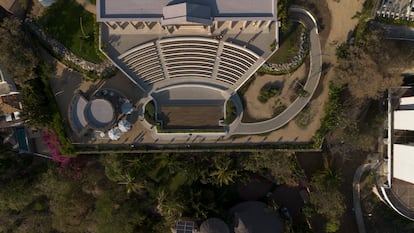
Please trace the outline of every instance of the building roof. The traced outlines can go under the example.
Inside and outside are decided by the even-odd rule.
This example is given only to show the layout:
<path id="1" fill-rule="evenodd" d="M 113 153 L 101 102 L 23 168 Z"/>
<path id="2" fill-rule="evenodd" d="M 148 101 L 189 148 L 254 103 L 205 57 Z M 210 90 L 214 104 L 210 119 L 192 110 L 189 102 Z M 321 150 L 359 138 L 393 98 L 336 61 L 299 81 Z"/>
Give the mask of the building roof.
<path id="1" fill-rule="evenodd" d="M 414 120 L 413 122 L 414 116 L 414 110 L 396 110 L 398 111 L 394 111 L 394 129 L 401 130 L 409 130 L 414 131 Z"/>
<path id="2" fill-rule="evenodd" d="M 21 98 L 20 94 L 12 94 L 10 95 L 0 96 L 0 110 L 2 115 L 10 114 L 21 111 Z"/>
<path id="3" fill-rule="evenodd" d="M 176 0 L 159 0 L 155 1 L 151 0 L 97 0 L 97 20 L 102 22 L 115 20 L 122 21 L 134 20 L 135 21 L 150 21 L 152 22 L 159 21 L 165 16 L 163 10 L 165 7 L 169 7 L 173 5 L 179 5 L 185 2 L 190 5 L 198 5 L 204 7 L 198 7 L 190 10 L 190 13 L 197 15 L 197 18 L 203 18 L 206 14 L 206 9 L 210 8 L 211 17 L 217 20 L 228 20 L 231 18 L 249 18 L 266 20 L 267 19 L 276 19 L 276 7 L 275 0 L 257 0 L 253 1 L 249 0 Z M 183 9 L 177 9 L 180 13 Z"/>
<path id="4" fill-rule="evenodd" d="M 175 229 L 173 229 L 173 232 L 178 233 L 193 233 L 195 228 L 195 223 L 194 221 L 180 220 L 179 220 L 176 225 Z"/>
<path id="5" fill-rule="evenodd" d="M 414 145 L 410 145 L 394 144 L 393 147 L 393 177 L 404 181 L 409 182 L 414 184 L 414 173 L 412 172 L 414 165 Z"/>
<path id="6" fill-rule="evenodd" d="M 202 223 L 200 227 L 200 233 L 228 233 L 230 232 L 228 227 L 227 224 L 220 219 L 216 218 L 209 218 Z"/>
<path id="7" fill-rule="evenodd" d="M 231 209 L 231 211 L 235 216 L 235 222 L 234 233 L 279 233 L 283 232 L 283 223 L 277 213 L 267 209 L 267 207 L 264 203 L 256 201 L 250 201 L 239 204 Z"/>
<path id="8" fill-rule="evenodd" d="M 212 24 L 211 17 L 211 11 L 210 7 L 198 4 L 188 3 L 180 3 L 163 7 L 163 12 L 162 25 L 169 25 L 184 24 L 193 23 L 204 24 L 208 25 Z"/>
<path id="9" fill-rule="evenodd" d="M 406 110 L 413 110 L 414 108 L 414 97 L 404 97 L 400 98 L 400 104 L 399 109 Z"/>

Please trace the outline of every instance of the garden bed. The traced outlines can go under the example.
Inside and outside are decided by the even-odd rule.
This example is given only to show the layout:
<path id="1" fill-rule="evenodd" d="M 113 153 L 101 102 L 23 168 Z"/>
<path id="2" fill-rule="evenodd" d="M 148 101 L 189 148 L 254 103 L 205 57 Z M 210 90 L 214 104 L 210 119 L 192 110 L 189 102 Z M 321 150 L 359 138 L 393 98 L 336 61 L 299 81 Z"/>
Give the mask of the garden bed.
<path id="1" fill-rule="evenodd" d="M 45 11 L 44 15 L 39 18 L 37 22 L 47 34 L 60 42 L 75 54 L 80 57 L 86 60 L 94 63 L 98 63 L 102 61 L 100 56 L 96 47 L 95 39 L 96 33 L 94 33 L 96 21 L 94 15 L 87 11 L 74 0 L 59 0 Z"/>

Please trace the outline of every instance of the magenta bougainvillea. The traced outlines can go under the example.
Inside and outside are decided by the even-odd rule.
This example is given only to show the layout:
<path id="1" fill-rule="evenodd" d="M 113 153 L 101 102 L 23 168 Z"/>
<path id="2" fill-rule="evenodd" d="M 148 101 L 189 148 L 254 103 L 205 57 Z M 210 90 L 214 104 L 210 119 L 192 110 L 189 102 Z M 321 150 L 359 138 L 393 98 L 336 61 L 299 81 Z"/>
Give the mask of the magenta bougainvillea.
<path id="1" fill-rule="evenodd" d="M 56 134 L 52 131 L 48 130 L 44 130 L 42 138 L 43 141 L 46 145 L 50 152 L 53 161 L 59 164 L 58 171 L 62 174 L 72 178 L 79 179 L 80 177 L 81 164 L 79 160 L 75 158 L 73 158 L 67 157 L 61 154 L 60 148 L 61 144 Z"/>

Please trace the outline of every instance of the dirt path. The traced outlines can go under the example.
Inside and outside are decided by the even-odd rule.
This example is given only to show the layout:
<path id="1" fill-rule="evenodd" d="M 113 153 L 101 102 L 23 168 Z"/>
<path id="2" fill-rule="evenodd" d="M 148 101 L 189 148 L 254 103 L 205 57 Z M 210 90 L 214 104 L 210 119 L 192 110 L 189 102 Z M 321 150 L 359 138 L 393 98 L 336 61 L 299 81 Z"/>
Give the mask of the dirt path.
<path id="1" fill-rule="evenodd" d="M 336 64 L 336 60 L 335 51 L 337 46 L 347 40 L 350 33 L 355 27 L 358 22 L 357 19 L 352 19 L 356 12 L 361 11 L 363 2 L 362 0 L 358 1 L 338 1 L 327 0 L 326 3 L 331 14 L 330 17 L 329 30 L 330 30 L 323 47 L 322 46 L 323 56 L 323 62 L 332 65 L 329 67 L 334 67 Z M 329 83 L 334 77 L 334 69 L 328 68 L 326 75 L 322 77 L 322 81 L 314 97 L 314 104 L 316 115 L 313 125 L 320 121 L 324 114 L 324 101 L 326 101 L 328 97 L 329 89 L 328 90 Z M 326 34 L 326 32 L 322 32 L 321 34 Z M 319 123 L 317 127 L 319 129 Z"/>
<path id="2" fill-rule="evenodd" d="M 362 9 L 363 0 L 355 1 L 346 1 L 344 0 L 339 2 L 328 0 L 328 7 L 331 13 L 332 18 L 331 25 L 331 29 L 324 49 L 324 53 L 328 56 L 323 58 L 330 62 L 336 63 L 335 50 L 337 46 L 346 41 L 358 22 L 358 19 L 351 19 L 355 14 Z"/>

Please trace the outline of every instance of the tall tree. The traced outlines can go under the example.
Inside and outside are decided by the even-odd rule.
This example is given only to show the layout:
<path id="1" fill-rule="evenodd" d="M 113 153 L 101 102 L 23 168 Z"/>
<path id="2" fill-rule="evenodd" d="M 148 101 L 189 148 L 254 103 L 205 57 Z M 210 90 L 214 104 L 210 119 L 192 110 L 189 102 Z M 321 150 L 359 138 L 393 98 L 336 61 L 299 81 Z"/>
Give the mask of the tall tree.
<path id="1" fill-rule="evenodd" d="M 136 180 L 135 177 L 131 177 L 131 175 L 127 173 L 127 174 L 121 176 L 121 181 L 117 183 L 125 186 L 126 190 L 128 194 L 134 193 L 138 194 L 142 192 L 145 187 L 146 186 L 142 183 Z"/>
<path id="2" fill-rule="evenodd" d="M 367 30 L 364 34 L 363 38 L 357 41 L 352 45 L 345 44 L 341 45 L 337 48 L 337 54 L 339 63 L 336 71 L 337 79 L 341 84 L 347 84 L 350 93 L 357 99 L 378 99 L 390 87 L 400 86 L 402 83 L 402 77 L 399 71 L 412 66 L 413 62 L 409 64 L 405 61 L 411 61 L 413 57 L 413 53 L 411 49 L 403 49 L 399 48 L 392 43 L 384 39 L 380 31 L 372 30 Z"/>
<path id="3" fill-rule="evenodd" d="M 259 152 L 257 153 L 250 154 L 240 157 L 240 163 L 244 169 L 252 172 L 257 173 L 270 178 L 279 183 L 296 184 L 296 179 L 294 176 L 294 172 L 295 164 L 292 153 L 266 152 Z"/>
<path id="4" fill-rule="evenodd" d="M 1 68 L 6 69 L 8 72 L 14 79 L 16 83 L 21 86 L 24 86 L 26 81 L 32 79 L 36 77 L 35 73 L 35 69 L 38 63 L 37 58 L 35 57 L 29 41 L 22 29 L 21 21 L 13 16 L 11 16 L 3 19 L 3 20 L 0 24 L 0 52 L 3 56 L 0 56 L 0 60 Z"/>
<path id="5" fill-rule="evenodd" d="M 210 175 L 213 179 L 212 180 L 213 183 L 219 185 L 219 186 L 228 185 L 234 183 L 236 178 L 239 177 L 239 173 L 237 168 L 235 167 L 234 162 L 233 160 L 226 155 L 222 155 L 220 156 L 215 156 L 213 160 L 214 164 L 214 168 Z"/>
<path id="6" fill-rule="evenodd" d="M 329 168 L 326 168 L 325 170 L 317 172 L 312 176 L 311 183 L 312 191 L 310 194 L 310 202 L 318 214 L 320 214 L 327 219 L 326 226 L 325 228 L 326 232 L 335 232 L 339 230 L 340 224 L 340 218 L 345 211 L 344 197 L 342 193 L 339 191 L 339 187 L 342 182 L 341 175 Z"/>

